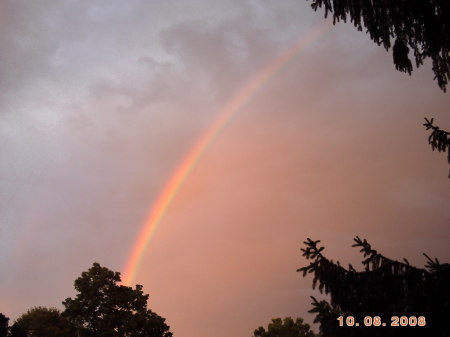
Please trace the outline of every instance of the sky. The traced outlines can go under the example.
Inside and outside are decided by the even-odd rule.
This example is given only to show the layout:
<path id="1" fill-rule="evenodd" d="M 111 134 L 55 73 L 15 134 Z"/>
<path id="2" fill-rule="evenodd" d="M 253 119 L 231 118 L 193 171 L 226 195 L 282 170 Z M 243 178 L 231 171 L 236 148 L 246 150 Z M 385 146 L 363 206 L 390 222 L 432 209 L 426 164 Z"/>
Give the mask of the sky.
<path id="1" fill-rule="evenodd" d="M 311 324 L 312 279 L 295 271 L 307 263 L 300 252 L 307 237 L 323 241 L 326 256 L 361 269 L 362 256 L 351 246 L 356 235 L 367 239 L 378 251 L 395 260 L 405 258 L 421 268 L 426 262 L 422 252 L 447 263 L 450 259 L 450 194 L 446 154 L 430 151 L 423 117 L 433 117 L 439 127 L 450 130 L 450 95 L 439 90 L 428 61 L 410 76 L 396 71 L 390 54 L 348 23 L 339 23 L 308 42 L 244 100 L 197 161 L 167 209 L 147 245 L 133 281 L 144 286 L 150 308 L 165 318 L 175 336 L 194 337 L 252 336 L 253 330 L 276 317 L 302 317 Z M 306 0 L 261 0 L 111 1 L 37 0 L 32 2 L 7 0 L 0 3 L 0 289 L 0 311 L 13 320 L 33 306 L 63 307 L 61 301 L 74 296 L 73 281 L 94 262 L 123 273 L 148 214 L 175 170 L 233 97 L 242 93 L 242 87 L 298 41 L 326 23 L 321 12 L 314 12 Z"/>

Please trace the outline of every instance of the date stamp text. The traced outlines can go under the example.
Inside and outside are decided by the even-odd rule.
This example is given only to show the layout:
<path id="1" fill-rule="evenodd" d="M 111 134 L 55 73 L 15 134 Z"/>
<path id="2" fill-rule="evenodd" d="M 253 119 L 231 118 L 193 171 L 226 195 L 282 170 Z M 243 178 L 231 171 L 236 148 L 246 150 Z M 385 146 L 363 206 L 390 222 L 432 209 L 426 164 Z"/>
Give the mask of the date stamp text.
<path id="1" fill-rule="evenodd" d="M 358 327 L 359 326 L 377 326 L 375 327 L 382 326 L 426 326 L 426 320 L 424 316 L 391 316 L 390 322 L 382 322 L 380 316 L 365 316 L 362 322 L 357 322 L 353 316 L 339 316 L 337 319 L 339 323 L 339 326 L 346 326 L 350 327 L 354 326 Z"/>

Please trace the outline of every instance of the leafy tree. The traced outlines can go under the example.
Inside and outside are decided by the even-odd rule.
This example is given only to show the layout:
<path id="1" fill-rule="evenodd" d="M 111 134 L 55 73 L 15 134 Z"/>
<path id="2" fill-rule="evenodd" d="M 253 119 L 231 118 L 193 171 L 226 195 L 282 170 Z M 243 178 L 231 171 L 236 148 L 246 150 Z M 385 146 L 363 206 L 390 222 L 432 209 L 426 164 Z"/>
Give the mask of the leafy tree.
<path id="1" fill-rule="evenodd" d="M 271 323 L 269 323 L 267 331 L 262 327 L 260 327 L 254 331 L 254 337 L 315 337 L 315 335 L 310 328 L 309 324 L 306 324 L 302 318 L 298 318 L 294 321 L 291 317 L 287 317 L 282 320 L 281 318 L 277 318 L 273 319 Z"/>
<path id="2" fill-rule="evenodd" d="M 12 331 L 17 336 L 24 335 L 30 337 L 64 337 L 75 336 L 75 330 L 66 318 L 62 316 L 59 310 L 55 308 L 38 307 L 34 307 L 18 318 L 15 323 L 14 331 Z"/>
<path id="3" fill-rule="evenodd" d="M 10 328 L 10 332 L 8 336 L 11 337 L 28 337 L 26 331 L 20 327 L 17 323 L 14 323 Z"/>
<path id="4" fill-rule="evenodd" d="M 423 124 L 427 130 L 433 130 L 428 139 L 429 143 L 432 147 L 433 152 L 436 148 L 440 152 L 448 151 L 448 162 L 450 165 L 450 133 L 446 131 L 442 130 L 438 127 L 433 125 L 434 118 L 429 119 L 425 118 L 426 123 Z M 450 170 L 449 172 L 449 179 L 450 177 Z"/>
<path id="5" fill-rule="evenodd" d="M 75 288 L 78 292 L 76 298 L 67 298 L 63 303 L 66 309 L 63 314 L 75 325 L 79 336 L 118 337 L 171 337 L 172 335 L 164 319 L 147 308 L 147 302 L 149 295 L 144 295 L 141 285 L 136 285 L 135 289 L 117 283 L 121 282 L 120 274 L 94 263 L 87 272 L 83 272 L 79 278 L 75 280 Z"/>
<path id="6" fill-rule="evenodd" d="M 333 23 L 342 20 L 346 22 L 349 16 L 351 21 L 358 30 L 366 29 L 373 41 L 389 50 L 392 46 L 393 40 L 393 60 L 397 70 L 411 74 L 413 68 L 412 63 L 408 55 L 410 48 L 413 50 L 416 66 L 420 67 L 426 58 L 432 59 L 432 69 L 440 87 L 444 92 L 450 78 L 450 2 L 446 0 L 321 0 L 312 0 L 311 6 L 315 11 L 323 6 L 325 10 L 325 18 L 329 13 L 333 13 Z"/>
<path id="7" fill-rule="evenodd" d="M 5 314 L 0 313 L 0 337 L 7 337 L 8 331 L 9 330 L 8 327 L 9 318 L 4 315 Z"/>
<path id="8" fill-rule="evenodd" d="M 357 272 L 350 264 L 348 269 L 343 268 L 340 264 L 328 259 L 322 254 L 324 247 L 317 246 L 320 241 L 314 241 L 308 238 L 302 251 L 307 260 L 311 260 L 309 265 L 298 269 L 304 276 L 309 273 L 314 273 L 313 288 L 318 284 L 320 291 L 330 295 L 330 303 L 324 300 L 320 302 L 313 297 L 313 308 L 309 311 L 316 314 L 315 323 L 320 323 L 320 331 L 323 337 L 334 336 L 428 336 L 439 337 L 450 336 L 450 327 L 447 322 L 450 315 L 450 263 L 441 264 L 437 259 L 433 260 L 424 254 L 428 260 L 425 269 L 415 268 L 406 259 L 402 262 L 391 260 L 375 251 L 366 240 L 362 240 L 357 236 L 354 240 L 354 247 L 359 247 L 365 258 L 362 262 L 365 268 L 363 272 Z M 386 326 L 364 326 L 364 321 L 366 316 L 372 317 L 379 316 Z M 395 320 L 394 316 L 400 317 L 405 316 L 408 321 L 408 326 L 390 326 Z M 348 316 L 353 316 L 360 326 L 346 326 Z M 420 316 L 424 317 L 414 326 L 409 326 L 414 324 L 414 319 L 409 320 L 414 315 L 418 321 Z M 338 316 L 343 316 L 343 326 L 339 326 Z M 420 322 L 425 326 L 418 326 Z"/>

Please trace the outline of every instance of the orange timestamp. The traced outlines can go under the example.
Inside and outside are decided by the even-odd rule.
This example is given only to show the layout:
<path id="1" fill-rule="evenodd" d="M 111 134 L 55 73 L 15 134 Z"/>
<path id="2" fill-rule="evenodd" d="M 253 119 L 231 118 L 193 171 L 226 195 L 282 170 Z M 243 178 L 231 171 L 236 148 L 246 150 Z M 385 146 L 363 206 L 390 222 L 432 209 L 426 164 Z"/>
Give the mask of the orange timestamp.
<path id="1" fill-rule="evenodd" d="M 425 316 L 391 316 L 391 323 L 382 322 L 380 316 L 365 316 L 362 323 L 357 322 L 353 316 L 339 316 L 337 319 L 339 323 L 339 326 L 346 326 L 350 327 L 354 326 L 358 327 L 359 326 L 412 326 L 426 326 L 426 321 Z"/>

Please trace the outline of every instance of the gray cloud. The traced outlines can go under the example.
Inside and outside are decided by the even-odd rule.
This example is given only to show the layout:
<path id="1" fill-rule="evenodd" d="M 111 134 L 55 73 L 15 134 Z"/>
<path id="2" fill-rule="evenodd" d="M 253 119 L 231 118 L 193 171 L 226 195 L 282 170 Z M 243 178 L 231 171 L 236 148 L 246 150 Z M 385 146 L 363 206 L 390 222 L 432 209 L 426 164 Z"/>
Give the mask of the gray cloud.
<path id="1" fill-rule="evenodd" d="M 186 2 L 92 1 L 88 5 L 73 1 L 3 2 L 0 17 L 2 53 L 0 57 L 0 265 L 5 275 L 0 281 L 0 311 L 14 318 L 33 305 L 57 306 L 73 293 L 72 281 L 95 260 L 117 271 L 122 269 L 130 249 L 153 201 L 181 159 L 239 86 L 285 48 L 323 19 L 305 3 L 296 1 L 193 1 Z M 152 242 L 137 278 L 152 295 L 152 308 L 166 316 L 177 334 L 228 336 L 230 323 L 235 323 L 233 334 L 247 334 L 276 315 L 307 316 L 311 281 L 301 279 L 294 270 L 302 264 L 298 248 L 306 236 L 324 240 L 330 255 L 352 263 L 359 260 L 350 248 L 353 235 L 364 235 L 389 256 L 422 262 L 418 248 L 443 260 L 448 259 L 448 196 L 445 155 L 430 152 L 421 118 L 433 115 L 441 126 L 450 125 L 447 109 L 449 100 L 432 81 L 428 65 L 410 77 L 394 71 L 390 55 L 349 26 L 339 24 L 304 50 L 272 77 L 236 116 L 205 154 L 178 196 Z M 211 325 L 197 325 L 197 316 L 203 316 Z"/>

